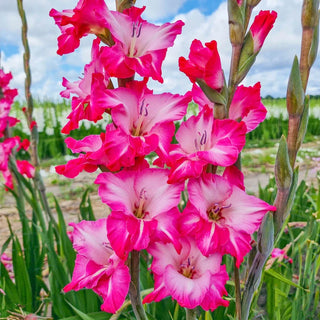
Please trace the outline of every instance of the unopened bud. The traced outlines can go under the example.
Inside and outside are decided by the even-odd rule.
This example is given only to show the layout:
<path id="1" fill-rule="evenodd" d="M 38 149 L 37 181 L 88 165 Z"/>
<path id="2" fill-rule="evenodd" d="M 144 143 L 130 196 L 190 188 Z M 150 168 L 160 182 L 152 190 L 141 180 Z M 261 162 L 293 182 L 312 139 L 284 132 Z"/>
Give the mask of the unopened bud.
<path id="1" fill-rule="evenodd" d="M 258 242 L 258 248 L 259 252 L 268 257 L 272 250 L 274 243 L 274 229 L 273 214 L 269 211 L 264 217 L 260 228 L 258 232 L 257 238 Z"/>
<path id="2" fill-rule="evenodd" d="M 230 42 L 234 45 L 240 45 L 243 43 L 244 35 L 244 8 L 242 8 L 242 2 L 238 2 L 237 0 L 229 0 L 228 2 L 228 6 L 229 28 L 229 32 Z"/>
<path id="3" fill-rule="evenodd" d="M 280 189 L 286 189 L 290 188 L 291 185 L 293 172 L 290 164 L 287 144 L 286 140 L 284 136 L 282 136 L 280 140 L 279 146 L 276 158 L 275 169 L 275 175 L 277 186 Z"/>
<path id="4" fill-rule="evenodd" d="M 314 28 L 317 26 L 319 17 L 318 8 L 319 10 L 319 0 L 304 0 L 302 8 L 301 22 L 303 28 Z"/>
<path id="5" fill-rule="evenodd" d="M 225 84 L 224 86 L 220 92 L 208 86 L 203 80 L 199 79 L 197 79 L 197 82 L 200 87 L 210 101 L 217 104 L 221 105 L 226 106 L 227 102 L 226 93 L 227 92 Z"/>
<path id="6" fill-rule="evenodd" d="M 304 92 L 302 84 L 300 71 L 299 64 L 297 56 L 295 56 L 292 67 L 289 79 L 287 91 L 287 110 L 289 114 L 289 115 L 293 116 L 297 115 L 301 115 L 304 107 Z"/>
<path id="7" fill-rule="evenodd" d="M 304 139 L 307 129 L 308 120 L 309 116 L 309 96 L 306 96 L 304 104 L 304 107 L 302 115 L 300 121 L 298 132 L 296 148 L 298 150 L 300 147 Z"/>
<path id="8" fill-rule="evenodd" d="M 135 5 L 136 0 L 116 0 L 116 7 L 117 11 L 122 12 L 123 12 L 123 10 L 127 9 Z"/>
<path id="9" fill-rule="evenodd" d="M 318 23 L 314 29 L 312 43 L 311 42 L 311 47 L 309 52 L 308 63 L 309 68 L 311 68 L 317 56 L 319 40 L 319 20 L 318 18 Z"/>
<path id="10" fill-rule="evenodd" d="M 247 6 L 255 7 L 256 6 L 260 3 L 261 0 L 247 0 Z"/>

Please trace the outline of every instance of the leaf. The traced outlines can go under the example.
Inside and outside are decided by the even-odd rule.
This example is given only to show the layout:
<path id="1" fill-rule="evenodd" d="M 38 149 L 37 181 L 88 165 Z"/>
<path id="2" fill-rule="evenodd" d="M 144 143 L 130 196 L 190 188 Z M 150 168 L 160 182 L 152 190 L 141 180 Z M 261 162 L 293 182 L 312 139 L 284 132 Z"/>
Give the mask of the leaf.
<path id="1" fill-rule="evenodd" d="M 289 285 L 300 289 L 305 291 L 306 292 L 310 292 L 310 290 L 306 289 L 290 280 L 283 276 L 279 273 L 271 269 L 267 270 L 265 270 L 265 274 L 266 274 L 272 277 Z"/>

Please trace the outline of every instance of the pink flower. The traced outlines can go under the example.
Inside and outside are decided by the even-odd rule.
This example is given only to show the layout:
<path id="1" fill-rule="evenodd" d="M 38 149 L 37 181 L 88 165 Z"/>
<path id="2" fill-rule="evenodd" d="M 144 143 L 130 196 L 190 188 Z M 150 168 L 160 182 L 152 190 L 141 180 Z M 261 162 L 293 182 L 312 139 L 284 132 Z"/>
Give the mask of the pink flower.
<path id="1" fill-rule="evenodd" d="M 77 129 L 79 125 L 78 124 L 80 120 L 85 119 L 96 122 L 101 119 L 104 112 L 109 106 L 99 103 L 104 92 L 107 88 L 109 81 L 109 77 L 105 72 L 100 60 L 100 51 L 99 47 L 100 41 L 99 39 L 94 39 L 92 47 L 92 61 L 85 66 L 83 79 L 81 79 L 75 82 L 71 83 L 64 78 L 62 84 L 67 88 L 59 94 L 65 98 L 70 98 L 70 94 L 74 94 L 77 95 L 72 98 L 72 111 L 68 116 L 69 121 L 64 127 L 61 132 L 67 134 L 69 134 L 71 130 Z"/>
<path id="2" fill-rule="evenodd" d="M 199 80 L 203 80 L 208 86 L 215 90 L 220 91 L 224 86 L 224 76 L 218 51 L 217 50 L 217 45 L 216 41 L 212 41 L 208 43 L 206 43 L 204 48 L 199 40 L 195 39 L 192 43 L 190 49 L 189 60 L 187 60 L 183 57 L 179 57 L 179 69 L 187 75 L 192 83 L 194 83 Z"/>
<path id="3" fill-rule="evenodd" d="M 134 81 L 126 88 L 121 87 L 117 89 L 107 91 L 104 100 L 104 104 L 112 108 L 111 115 L 114 123 L 123 135 L 128 136 L 128 141 L 129 147 L 134 151 L 134 157 L 144 156 L 159 148 L 162 152 L 166 152 L 169 148 L 175 129 L 173 121 L 179 120 L 185 115 L 188 104 L 191 100 L 191 96 L 189 93 L 183 96 L 177 94 L 175 95 L 168 93 L 154 95 L 146 86 L 145 82 L 138 82 Z M 125 147 L 122 141 L 117 140 L 113 140 L 115 145 L 121 143 L 121 148 Z"/>
<path id="4" fill-rule="evenodd" d="M 250 29 L 251 35 L 252 33 L 254 48 L 254 53 L 257 53 L 261 48 L 265 40 L 265 39 L 272 28 L 275 21 L 277 17 L 277 13 L 274 11 L 260 11 L 258 15 L 255 17 L 254 21 L 251 26 Z"/>
<path id="5" fill-rule="evenodd" d="M 109 205 L 112 211 L 108 218 L 107 227 L 108 233 L 108 237 L 113 248 L 119 257 L 126 257 L 130 251 L 146 249 L 149 245 L 151 241 L 161 240 L 166 242 L 171 241 L 177 249 L 181 249 L 179 241 L 177 240 L 176 221 L 179 214 L 177 207 L 180 200 L 180 194 L 184 187 L 183 184 L 167 185 L 168 174 L 168 170 L 160 169 L 147 169 L 140 170 L 122 170 L 121 172 L 114 174 L 106 172 L 100 174 L 96 179 L 95 183 L 99 184 L 99 194 L 103 202 Z"/>
<path id="6" fill-rule="evenodd" d="M 106 219 L 102 219 L 95 221 L 81 221 L 79 224 L 71 223 L 74 228 L 72 236 L 74 249 L 78 252 L 75 263 L 75 267 L 73 272 L 72 281 L 64 289 L 64 293 L 73 290 L 79 290 L 85 288 L 91 289 L 102 297 L 104 302 L 100 308 L 104 311 L 114 313 L 121 307 L 129 290 L 130 278 L 129 270 L 124 261 L 117 256 L 112 249 L 107 238 Z"/>
<path id="7" fill-rule="evenodd" d="M 222 296 L 227 294 L 225 287 L 228 277 L 225 266 L 221 266 L 221 254 L 217 253 L 212 254 L 207 257 L 203 256 L 197 247 L 195 241 L 191 238 L 184 238 L 180 240 L 182 243 L 182 249 L 179 254 L 171 243 L 166 244 L 159 242 L 153 244 L 147 251 L 152 254 L 153 258 L 151 269 L 154 275 L 155 283 L 155 287 L 154 291 L 145 297 L 143 302 L 148 303 L 154 301 L 158 302 L 169 295 L 178 302 L 180 306 L 192 309 L 200 305 L 205 310 L 213 310 L 220 306 L 228 306 L 229 302 L 223 299 Z"/>
<path id="8" fill-rule="evenodd" d="M 261 102 L 260 90 L 261 86 L 259 82 L 252 87 L 239 86 L 237 88 L 229 109 L 229 118 L 238 121 L 242 121 L 246 124 L 247 132 L 254 130 L 260 123 L 264 121 L 267 111 L 263 104 Z M 192 89 L 192 93 L 194 101 L 198 104 L 200 111 L 206 104 L 212 109 L 214 109 L 214 103 L 211 102 L 197 85 L 194 85 Z"/>
<path id="9" fill-rule="evenodd" d="M 243 122 L 237 123 L 236 121 L 228 119 L 222 120 L 214 119 L 212 111 L 207 105 L 201 111 L 198 116 L 192 116 L 186 121 L 182 123 L 176 134 L 176 139 L 180 142 L 178 146 L 172 146 L 172 150 L 166 158 L 166 162 L 171 168 L 169 179 L 169 183 L 184 180 L 191 177 L 199 177 L 207 164 L 211 164 L 219 166 L 231 166 L 237 159 L 238 155 L 245 143 L 246 126 Z"/>
<path id="10" fill-rule="evenodd" d="M 75 9 L 71 10 L 70 9 L 59 12 L 52 8 L 49 14 L 52 18 L 53 17 L 62 34 L 58 38 L 58 48 L 57 53 L 61 55 L 72 52 L 79 47 L 80 42 L 80 38 L 91 33 L 99 35 L 105 33 L 106 25 L 106 13 L 108 10 L 104 0 L 80 0 Z"/>
<path id="11" fill-rule="evenodd" d="M 115 128 L 113 124 L 109 124 L 106 128 L 106 132 L 99 135 L 92 135 L 88 136 L 83 139 L 78 141 L 70 137 L 65 140 L 67 147 L 71 149 L 74 153 L 81 153 L 78 158 L 70 160 L 66 165 L 55 166 L 57 173 L 62 174 L 67 177 L 73 178 L 83 171 L 92 172 L 96 171 L 98 167 L 112 171 L 118 171 L 123 167 L 131 167 L 135 165 L 138 160 L 135 156 L 135 150 L 130 145 L 128 136 L 120 130 Z"/>
<path id="12" fill-rule="evenodd" d="M 112 11 L 106 11 L 107 25 L 115 41 L 115 45 L 111 47 L 104 47 L 103 58 L 103 62 L 107 71 L 111 76 L 115 76 L 119 78 L 127 78 L 133 76 L 136 72 L 143 77 L 151 77 L 155 80 L 163 82 L 161 75 L 161 66 L 166 54 L 167 48 L 172 46 L 177 35 L 181 33 L 182 27 L 184 24 L 181 20 L 174 23 L 166 23 L 161 26 L 157 26 L 149 23 L 140 17 L 145 8 L 138 8 L 132 7 L 123 13 Z"/>
<path id="13" fill-rule="evenodd" d="M 283 249 L 278 248 L 274 248 L 271 254 L 271 257 L 274 258 L 278 258 L 280 262 L 281 261 L 284 259 L 287 260 L 291 265 L 293 262 L 292 258 L 290 258 L 287 254 L 287 252 Z"/>
<path id="14" fill-rule="evenodd" d="M 242 189 L 220 176 L 212 174 L 203 174 L 199 179 L 190 179 L 188 185 L 189 202 L 183 213 L 183 217 L 181 221 L 181 231 L 185 234 L 195 234 L 197 244 L 201 252 L 206 256 L 217 251 L 229 254 L 237 258 L 237 267 L 239 267 L 244 257 L 251 249 L 251 236 L 259 227 L 265 213 L 269 211 L 275 211 L 276 208 L 257 198 L 246 194 Z"/>
<path id="15" fill-rule="evenodd" d="M 20 143 L 20 138 L 18 137 L 14 137 L 12 138 L 8 138 L 4 140 L 4 141 L 0 143 L 0 172 L 2 172 L 3 177 L 5 181 L 5 184 L 6 188 L 13 189 L 13 182 L 12 178 L 11 173 L 8 166 L 9 158 L 12 152 L 13 148 L 19 145 Z"/>
<path id="16" fill-rule="evenodd" d="M 33 178 L 35 175 L 35 170 L 34 166 L 30 164 L 27 160 L 16 160 L 17 168 L 20 174 L 27 176 L 29 178 Z"/>

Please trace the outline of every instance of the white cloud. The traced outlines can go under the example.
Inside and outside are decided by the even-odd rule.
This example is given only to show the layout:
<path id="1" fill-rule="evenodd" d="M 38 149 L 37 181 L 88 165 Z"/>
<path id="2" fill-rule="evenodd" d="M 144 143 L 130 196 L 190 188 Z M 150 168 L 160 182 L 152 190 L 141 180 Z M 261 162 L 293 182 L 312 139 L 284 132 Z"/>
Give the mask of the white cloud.
<path id="1" fill-rule="evenodd" d="M 29 28 L 28 34 L 31 51 L 31 64 L 33 84 L 32 89 L 35 97 L 49 97 L 54 100 L 59 99 L 59 93 L 62 89 L 61 80 L 63 75 L 71 81 L 76 80 L 81 73 L 84 65 L 89 62 L 92 36 L 81 39 L 81 46 L 74 53 L 61 57 L 56 54 L 59 29 L 48 15 L 52 6 L 59 11 L 76 7 L 77 0 L 57 0 L 53 2 L 48 0 L 24 1 L 26 10 Z M 300 55 L 300 43 L 301 31 L 300 20 L 301 0 L 291 0 L 289 7 L 287 1 L 266 0 L 261 2 L 255 11 L 271 9 L 278 11 L 278 18 L 274 27 L 267 39 L 252 69 L 245 80 L 245 85 L 252 85 L 259 80 L 262 85 L 262 95 L 284 96 L 292 62 L 295 54 Z M 179 56 L 187 57 L 192 39 L 197 38 L 203 42 L 217 40 L 223 67 L 227 77 L 229 68 L 231 49 L 228 39 L 227 7 L 224 1 L 217 10 L 207 17 L 200 10 L 195 9 L 185 14 L 177 14 L 173 20 L 182 19 L 185 23 L 183 34 L 178 36 L 174 48 L 169 48 L 166 60 L 163 65 L 163 76 L 165 81 L 163 85 L 152 82 L 152 86 L 158 91 L 169 91 L 182 93 L 190 89 L 191 85 L 187 77 L 178 70 L 178 60 Z M 23 98 L 24 74 L 22 63 L 21 24 L 15 1 L 0 1 L 0 19 L 1 23 L 0 36 L 0 49 L 2 53 L 2 64 L 6 71 L 12 71 L 14 78 L 12 85 L 20 89 L 20 97 Z M 184 4 L 186 0 L 168 0 L 158 1 L 142 0 L 136 2 L 139 6 L 146 4 L 147 8 L 144 14 L 145 18 L 156 20 L 168 15 L 174 15 Z M 320 94 L 319 72 L 320 66 L 319 59 L 317 59 L 316 66 L 310 75 L 309 92 L 313 94 Z M 5 49 L 8 45 L 18 47 L 18 52 L 10 55 Z M 107 1 L 109 8 L 114 1 Z"/>

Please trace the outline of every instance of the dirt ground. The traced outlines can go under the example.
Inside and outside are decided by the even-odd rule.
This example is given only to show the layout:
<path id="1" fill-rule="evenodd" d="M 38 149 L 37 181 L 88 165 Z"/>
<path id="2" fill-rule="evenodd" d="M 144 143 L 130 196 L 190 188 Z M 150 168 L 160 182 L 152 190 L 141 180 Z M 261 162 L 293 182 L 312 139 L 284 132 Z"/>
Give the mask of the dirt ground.
<path id="1" fill-rule="evenodd" d="M 96 186 L 92 188 L 95 179 L 98 173 L 82 173 L 74 179 L 69 179 L 59 176 L 54 172 L 54 168 L 43 170 L 43 176 L 46 187 L 47 194 L 54 194 L 58 199 L 67 223 L 78 221 L 79 209 L 82 194 L 86 187 L 91 186 L 90 198 L 94 213 L 97 218 L 104 217 L 108 214 L 108 206 L 102 203 L 98 195 Z M 9 235 L 9 231 L 6 220 L 9 219 L 15 231 L 19 234 L 21 228 L 14 199 L 8 192 L 0 198 L 0 248 Z M 252 151 L 252 167 L 247 167 L 243 169 L 245 178 L 245 185 L 248 192 L 253 193 L 257 193 L 259 186 L 265 187 L 273 173 L 273 165 L 269 163 L 263 163 L 264 174 L 254 169 L 254 165 L 257 165 L 254 155 L 254 150 Z M 299 178 L 305 180 L 310 183 L 317 183 L 317 172 L 320 171 L 320 158 L 314 157 L 308 157 L 308 161 L 301 161 L 300 168 Z M 312 150 L 316 152 L 315 154 L 320 153 L 320 140 L 311 144 L 304 144 L 304 150 Z M 31 216 L 31 208 L 28 207 L 27 214 Z M 56 209 L 52 208 L 54 215 Z"/>

